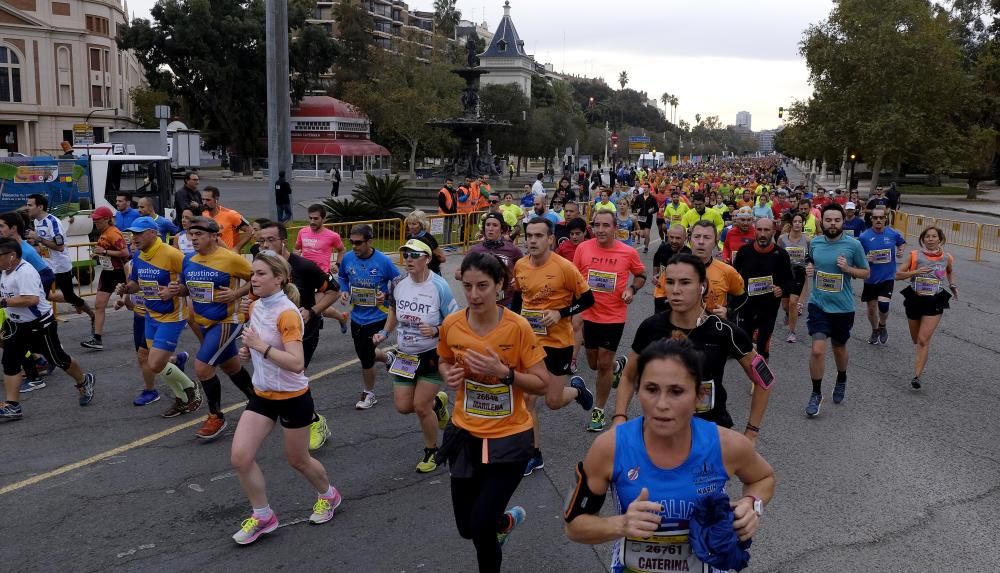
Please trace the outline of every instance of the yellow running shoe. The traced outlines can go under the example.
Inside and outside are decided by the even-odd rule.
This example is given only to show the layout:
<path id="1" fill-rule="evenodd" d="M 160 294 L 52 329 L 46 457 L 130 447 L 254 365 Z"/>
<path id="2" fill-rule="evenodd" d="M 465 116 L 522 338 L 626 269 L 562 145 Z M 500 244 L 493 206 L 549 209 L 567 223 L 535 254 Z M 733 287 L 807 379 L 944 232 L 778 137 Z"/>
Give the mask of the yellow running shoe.
<path id="1" fill-rule="evenodd" d="M 450 414 L 448 410 L 448 397 L 446 393 L 440 390 L 435 397 L 435 403 L 434 410 L 437 416 L 439 424 L 439 428 L 443 430 L 445 429 L 450 419 Z"/>
<path id="2" fill-rule="evenodd" d="M 437 466 L 435 459 L 435 455 L 437 452 L 437 448 L 424 448 L 424 458 L 417 464 L 416 469 L 418 473 L 429 473 L 435 470 Z"/>
<path id="3" fill-rule="evenodd" d="M 318 449 L 324 445 L 331 434 L 324 416 L 318 414 L 318 420 L 310 424 L 310 429 L 309 450 L 313 451 Z"/>

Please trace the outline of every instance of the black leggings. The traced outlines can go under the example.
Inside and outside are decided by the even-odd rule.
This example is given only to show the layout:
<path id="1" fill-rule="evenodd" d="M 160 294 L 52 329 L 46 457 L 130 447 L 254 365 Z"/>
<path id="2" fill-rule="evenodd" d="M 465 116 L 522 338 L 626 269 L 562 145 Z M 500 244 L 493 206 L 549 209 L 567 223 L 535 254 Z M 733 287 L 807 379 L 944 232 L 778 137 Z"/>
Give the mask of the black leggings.
<path id="1" fill-rule="evenodd" d="M 73 279 L 71 270 L 63 273 L 57 273 L 55 276 L 55 284 L 57 288 L 63 295 L 65 301 L 77 308 L 86 306 L 86 302 L 79 296 L 76 293 L 73 286 Z"/>
<path id="2" fill-rule="evenodd" d="M 765 360 L 769 359 L 770 342 L 774 329 L 779 306 L 772 307 L 755 307 L 745 306 L 740 312 L 741 318 L 739 325 L 749 336 L 753 337 L 755 331 L 757 332 L 756 341 L 756 350 Z"/>
<path id="3" fill-rule="evenodd" d="M 5 341 L 2 362 L 4 374 L 8 376 L 13 376 L 21 373 L 25 360 L 25 356 L 28 351 L 41 353 L 51 363 L 64 370 L 68 369 L 72 363 L 72 358 L 64 351 L 58 336 L 57 323 L 50 314 L 45 318 L 25 323 L 17 323 L 12 326 L 16 329 L 13 335 Z"/>
<path id="4" fill-rule="evenodd" d="M 480 573 L 499 573 L 502 561 L 502 553 L 497 538 L 497 533 L 506 527 L 508 523 L 504 515 L 508 503 L 523 477 L 524 463 L 477 464 L 472 478 L 451 478 L 451 492 L 456 524 L 461 537 L 472 540 L 476 549 L 479 569 Z"/>

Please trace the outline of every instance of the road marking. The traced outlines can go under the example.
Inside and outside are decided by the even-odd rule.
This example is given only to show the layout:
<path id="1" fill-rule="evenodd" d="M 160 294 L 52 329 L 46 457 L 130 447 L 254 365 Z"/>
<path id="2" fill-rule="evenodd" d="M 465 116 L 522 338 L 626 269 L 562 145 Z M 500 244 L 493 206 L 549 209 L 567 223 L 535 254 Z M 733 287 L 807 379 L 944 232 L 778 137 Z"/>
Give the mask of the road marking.
<path id="1" fill-rule="evenodd" d="M 95 455 L 80 461 L 65 465 L 55 469 L 0 488 L 0 496 L 7 494 L 58 476 L 99 462 L 153 442 L 181 431 L 203 423 L 202 419 L 198 418 L 160 431 L 115 448 Z M 321 378 L 358 363 L 360 359 L 356 358 L 317 373 L 309 377 L 309 381 L 312 382 Z M 223 413 L 228 413 L 246 406 L 246 401 L 229 406 L 223 409 Z"/>

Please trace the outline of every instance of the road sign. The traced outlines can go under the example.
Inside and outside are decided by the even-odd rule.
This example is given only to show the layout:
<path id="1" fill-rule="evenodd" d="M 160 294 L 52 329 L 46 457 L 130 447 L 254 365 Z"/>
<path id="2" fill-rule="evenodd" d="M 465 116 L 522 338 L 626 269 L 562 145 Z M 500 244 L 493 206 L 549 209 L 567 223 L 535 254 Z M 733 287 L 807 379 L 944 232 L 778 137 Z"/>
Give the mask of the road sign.
<path id="1" fill-rule="evenodd" d="M 612 133 L 611 137 L 611 141 L 616 144 L 618 143 L 619 138 L 617 133 Z"/>
<path id="2" fill-rule="evenodd" d="M 74 124 L 73 129 L 73 145 L 92 145 L 96 143 L 93 127 L 86 123 Z"/>
<path id="3" fill-rule="evenodd" d="M 640 154 L 648 152 L 650 147 L 650 136 L 629 136 L 629 153 Z"/>

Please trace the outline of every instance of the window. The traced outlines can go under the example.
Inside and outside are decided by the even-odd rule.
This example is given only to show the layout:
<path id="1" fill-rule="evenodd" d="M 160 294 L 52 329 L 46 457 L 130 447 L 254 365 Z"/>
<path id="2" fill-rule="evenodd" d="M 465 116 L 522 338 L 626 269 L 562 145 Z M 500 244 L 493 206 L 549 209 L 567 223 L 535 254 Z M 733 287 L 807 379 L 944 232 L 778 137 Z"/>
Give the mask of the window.
<path id="1" fill-rule="evenodd" d="M 497 47 L 500 52 L 506 52 L 507 47 L 507 43 L 506 41 L 501 39 L 497 43 Z"/>
<path id="2" fill-rule="evenodd" d="M 62 130 L 62 141 L 66 141 L 72 143 L 73 141 L 73 132 L 70 128 L 70 130 Z"/>
<path id="3" fill-rule="evenodd" d="M 101 62 L 101 50 L 95 48 L 91 48 L 89 52 L 90 54 L 90 71 L 102 71 Z"/>
<path id="4" fill-rule="evenodd" d="M 110 36 L 110 23 L 107 18 L 91 15 L 86 15 L 86 28 L 90 33 L 107 36 Z"/>
<path id="5" fill-rule="evenodd" d="M 0 46 L 0 102 L 20 103 L 22 101 L 21 84 L 21 65 L 19 57 L 13 50 L 6 47 Z"/>
<path id="6" fill-rule="evenodd" d="M 91 107 L 98 108 L 103 108 L 105 104 L 103 96 L 103 87 L 96 85 L 91 85 Z"/>

